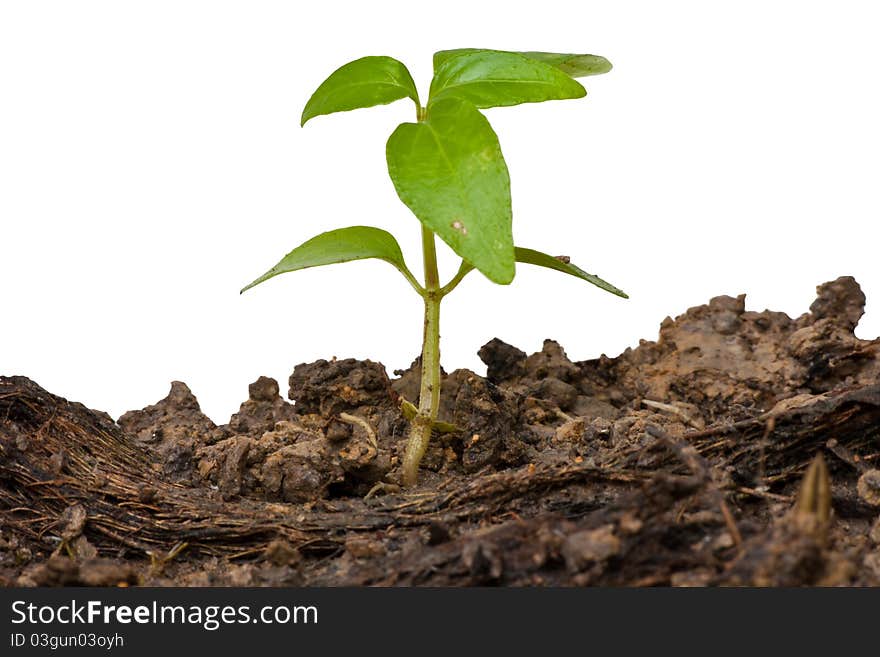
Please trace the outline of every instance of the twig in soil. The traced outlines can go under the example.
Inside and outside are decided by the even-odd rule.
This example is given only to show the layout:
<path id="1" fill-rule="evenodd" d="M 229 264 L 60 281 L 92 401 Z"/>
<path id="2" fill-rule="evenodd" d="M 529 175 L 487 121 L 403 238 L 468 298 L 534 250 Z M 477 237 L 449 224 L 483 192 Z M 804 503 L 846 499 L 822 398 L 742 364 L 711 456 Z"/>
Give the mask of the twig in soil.
<path id="1" fill-rule="evenodd" d="M 243 551 L 231 554 L 226 557 L 229 561 L 246 558 L 253 557 L 256 555 L 264 554 L 266 550 L 265 546 L 260 546 L 260 547 L 248 549 Z"/>
<path id="2" fill-rule="evenodd" d="M 380 481 L 373 485 L 364 497 L 363 499 L 367 500 L 379 494 L 393 494 L 401 491 L 401 487 L 397 484 L 382 482 Z"/>
<path id="3" fill-rule="evenodd" d="M 570 422 L 574 420 L 574 418 L 568 414 L 562 411 L 558 406 L 554 408 L 554 414 L 561 419 L 566 422 Z"/>
<path id="4" fill-rule="evenodd" d="M 186 542 L 177 542 L 166 554 L 162 555 L 154 551 L 149 552 L 151 563 L 151 570 L 153 575 L 161 574 L 167 564 L 174 559 L 186 549 L 190 545 Z"/>
<path id="5" fill-rule="evenodd" d="M 830 451 L 842 461 L 848 464 L 861 473 L 866 471 L 871 468 L 865 464 L 860 456 L 853 453 L 853 452 L 842 445 L 835 439 L 833 438 L 827 441 L 826 446 Z"/>
<path id="6" fill-rule="evenodd" d="M 767 418 L 764 431 L 759 441 L 758 467 L 757 480 L 759 483 L 758 490 L 767 490 L 766 479 L 766 450 L 770 436 L 774 431 L 776 423 L 776 415 L 771 415 Z"/>
<path id="7" fill-rule="evenodd" d="M 683 463 L 688 466 L 693 474 L 694 483 L 707 484 L 710 493 L 721 512 L 724 521 L 738 551 L 742 550 L 743 540 L 734 518 L 727 504 L 723 494 L 716 484 L 711 474 L 713 469 L 706 460 L 702 457 L 694 446 L 674 439 L 673 437 L 655 425 L 647 425 L 645 430 L 648 435 L 660 441 L 676 454 Z"/>
<path id="8" fill-rule="evenodd" d="M 698 430 L 704 428 L 699 422 L 683 409 L 671 404 L 646 399 L 642 399 L 642 404 L 647 407 L 669 413 L 679 417 L 686 424 Z"/>
<path id="9" fill-rule="evenodd" d="M 357 416 L 343 412 L 338 415 L 338 418 L 349 424 L 360 426 L 366 432 L 369 442 L 375 450 L 378 450 L 378 442 L 375 432 L 368 422 L 362 418 Z"/>
<path id="10" fill-rule="evenodd" d="M 736 489 L 738 493 L 773 501 L 787 503 L 791 502 L 792 498 L 788 496 L 772 493 L 766 491 L 745 487 L 740 487 Z"/>
<path id="11" fill-rule="evenodd" d="M 686 433 L 683 438 L 691 440 L 707 438 L 730 433 L 737 433 L 762 423 L 761 418 L 748 418 L 732 423 L 719 424 L 705 429 Z"/>

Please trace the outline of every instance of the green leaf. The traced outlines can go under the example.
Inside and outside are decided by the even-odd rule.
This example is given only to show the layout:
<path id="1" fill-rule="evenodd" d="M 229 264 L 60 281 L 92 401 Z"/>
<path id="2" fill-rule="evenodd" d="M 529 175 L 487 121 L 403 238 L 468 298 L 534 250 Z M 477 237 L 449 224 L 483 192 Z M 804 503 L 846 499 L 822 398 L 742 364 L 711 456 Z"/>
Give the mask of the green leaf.
<path id="1" fill-rule="evenodd" d="M 275 266 L 241 290 L 243 292 L 271 278 L 280 274 L 318 266 L 371 258 L 377 258 L 390 263 L 400 270 L 409 280 L 415 282 L 405 263 L 399 244 L 391 234 L 379 228 L 363 226 L 354 226 L 325 232 L 307 241 L 290 252 Z"/>
<path id="2" fill-rule="evenodd" d="M 401 98 L 410 97 L 420 107 L 417 90 L 411 75 L 403 63 L 393 58 L 384 56 L 369 56 L 351 62 L 338 69 L 323 82 L 310 98 L 303 111 L 301 121 L 302 125 L 315 116 L 391 103 Z"/>
<path id="3" fill-rule="evenodd" d="M 444 60 L 436 69 L 431 85 L 428 110 L 430 115 L 431 106 L 442 98 L 454 97 L 466 100 L 481 108 L 516 105 L 521 103 L 563 99 L 579 98 L 586 95 L 585 89 L 577 82 L 554 66 L 517 53 L 488 50 L 469 50 Z"/>
<path id="4" fill-rule="evenodd" d="M 586 272 L 575 265 L 570 263 L 565 256 L 556 257 L 534 250 L 520 247 L 516 247 L 515 251 L 516 261 L 548 268 L 574 276 L 580 279 L 591 283 L 604 290 L 623 298 L 629 298 L 626 293 L 595 275 Z"/>
<path id="5" fill-rule="evenodd" d="M 426 120 L 415 124 L 407 123 L 399 125 L 387 142 L 386 153 L 389 173 L 399 196 L 422 223 L 441 238 L 460 256 L 471 263 L 493 282 L 506 285 L 512 281 L 515 271 L 509 174 L 496 135 L 486 119 L 472 104 L 453 98 L 445 98 L 434 103 Z"/>
<path id="6" fill-rule="evenodd" d="M 611 62 L 604 57 L 587 54 L 570 54 L 539 52 L 522 52 L 524 56 L 553 66 L 572 77 L 584 77 L 608 73 L 612 68 Z"/>
<path id="7" fill-rule="evenodd" d="M 554 257 L 538 251 L 521 247 L 515 247 L 515 258 L 517 262 L 536 265 L 562 272 L 576 277 L 591 283 L 615 295 L 628 299 L 629 297 L 626 293 L 595 275 L 586 272 L 569 262 L 567 256 Z M 466 261 L 462 261 L 459 272 L 456 277 L 457 281 L 463 279 L 474 267 Z"/>
<path id="8" fill-rule="evenodd" d="M 530 51 L 517 53 L 530 59 L 537 60 L 555 67 L 572 77 L 583 77 L 607 73 L 612 69 L 612 64 L 604 57 L 586 54 L 568 54 Z M 483 49 L 466 48 L 436 52 L 433 61 L 435 71 L 449 59 L 459 55 L 484 51 Z"/>
<path id="9" fill-rule="evenodd" d="M 435 74 L 440 67 L 448 60 L 459 55 L 470 54 L 487 51 L 487 49 L 469 48 L 460 48 L 458 49 L 454 49 L 439 51 L 433 54 L 433 66 Z"/>

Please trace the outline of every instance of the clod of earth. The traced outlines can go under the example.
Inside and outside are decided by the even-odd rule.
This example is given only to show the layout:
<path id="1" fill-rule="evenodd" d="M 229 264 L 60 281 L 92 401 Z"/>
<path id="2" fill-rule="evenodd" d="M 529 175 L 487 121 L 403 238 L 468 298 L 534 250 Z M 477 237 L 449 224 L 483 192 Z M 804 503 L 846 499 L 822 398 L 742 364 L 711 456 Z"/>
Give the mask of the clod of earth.
<path id="1" fill-rule="evenodd" d="M 531 356 L 496 339 L 480 349 L 487 377 L 462 369 L 443 375 L 440 419 L 456 429 L 435 435 L 422 464 L 426 474 L 418 488 L 399 491 L 399 474 L 408 424 L 401 411 L 400 398 L 418 401 L 419 362 L 390 378 L 380 363 L 347 359 L 297 365 L 285 400 L 276 381 L 261 376 L 228 424 L 217 426 L 203 414 L 193 393 L 178 381 L 165 399 L 113 421 L 106 415 L 54 396 L 24 377 L 0 377 L 0 585 L 308 585 L 312 584 L 523 585 L 880 585 L 880 340 L 860 340 L 853 334 L 866 300 L 852 277 L 821 285 L 810 312 L 794 320 L 781 313 L 745 311 L 744 297 L 718 297 L 662 324 L 659 338 L 613 357 L 573 363 L 559 344 L 549 340 Z"/>

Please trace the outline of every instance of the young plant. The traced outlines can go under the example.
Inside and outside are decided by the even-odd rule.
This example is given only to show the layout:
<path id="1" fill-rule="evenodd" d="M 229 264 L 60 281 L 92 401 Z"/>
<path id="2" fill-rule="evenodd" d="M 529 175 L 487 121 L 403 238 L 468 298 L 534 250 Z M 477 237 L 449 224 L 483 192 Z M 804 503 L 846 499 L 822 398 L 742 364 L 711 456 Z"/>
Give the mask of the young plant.
<path id="1" fill-rule="evenodd" d="M 404 64 L 388 56 L 370 56 L 350 62 L 332 73 L 311 96 L 302 114 L 301 125 L 317 116 L 384 104 L 408 97 L 415 104 L 416 122 L 399 124 L 386 143 L 387 168 L 398 195 L 421 223 L 424 283 L 419 283 L 406 264 L 397 240 L 389 233 L 376 227 L 354 226 L 322 233 L 289 252 L 278 264 L 244 288 L 242 292 L 277 275 L 306 268 L 375 257 L 394 265 L 424 302 L 424 327 L 418 407 L 404 400 L 401 408 L 412 424 L 403 462 L 403 485 L 416 484 L 419 465 L 429 443 L 432 430 L 443 428 L 437 421 L 440 387 L 439 319 L 441 301 L 475 268 L 494 283 L 506 285 L 513 281 L 516 261 L 544 267 L 580 278 L 624 299 L 623 291 L 573 265 L 568 259 L 514 246 L 509 174 L 497 137 L 481 109 L 552 100 L 582 98 L 587 92 L 574 78 L 606 73 L 612 66 L 604 57 L 540 52 L 511 52 L 481 49 L 460 49 L 437 52 L 433 57 L 434 73 L 427 102 L 422 106 L 413 79 Z M 439 236 L 462 260 L 458 273 L 445 284 L 441 284 L 437 263 L 435 236 Z"/>

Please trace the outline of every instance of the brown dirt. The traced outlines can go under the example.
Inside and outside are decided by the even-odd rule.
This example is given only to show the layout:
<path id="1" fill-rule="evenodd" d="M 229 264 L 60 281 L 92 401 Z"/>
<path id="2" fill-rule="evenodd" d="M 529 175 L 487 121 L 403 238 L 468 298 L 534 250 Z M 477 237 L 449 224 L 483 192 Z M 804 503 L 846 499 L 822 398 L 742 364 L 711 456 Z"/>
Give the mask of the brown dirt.
<path id="1" fill-rule="evenodd" d="M 660 338 L 610 358 L 571 363 L 560 345 L 549 340 L 532 356 L 496 339 L 480 349 L 488 377 L 460 369 L 443 376 L 441 418 L 460 430 L 434 436 L 418 488 L 363 498 L 377 484 L 396 484 L 408 425 L 399 412 L 400 397 L 417 402 L 417 363 L 391 378 L 380 363 L 347 359 L 297 365 L 289 380 L 288 403 L 274 380 L 262 377 L 250 386 L 248 399 L 226 425 L 215 426 L 184 383 L 174 382 L 166 399 L 113 421 L 106 415 L 56 397 L 24 377 L 0 377 L 0 582 L 9 585 L 564 585 L 880 585 L 880 340 L 860 341 L 853 332 L 866 302 L 856 281 L 846 277 L 821 285 L 810 312 L 794 320 L 779 312 L 745 312 L 743 298 L 719 297 L 661 324 Z"/>

